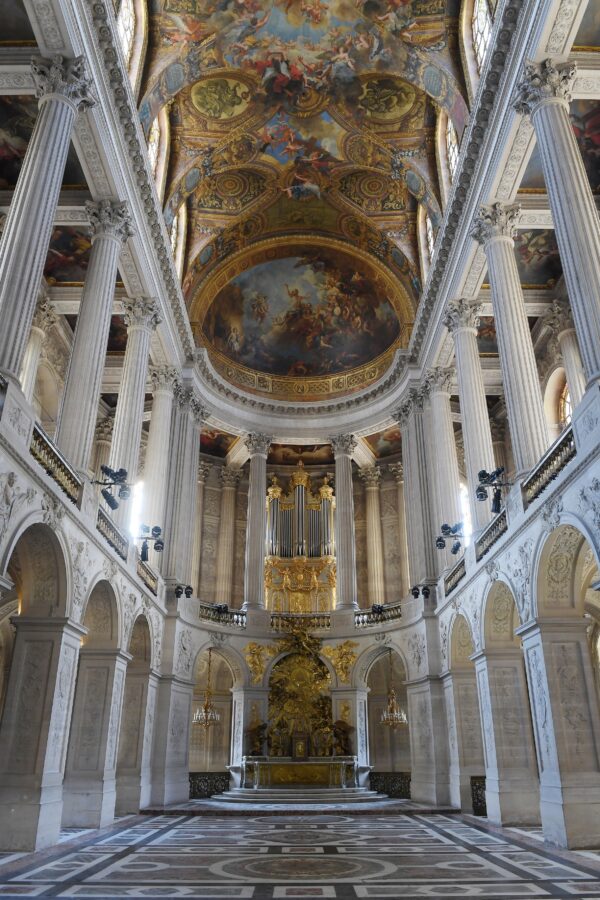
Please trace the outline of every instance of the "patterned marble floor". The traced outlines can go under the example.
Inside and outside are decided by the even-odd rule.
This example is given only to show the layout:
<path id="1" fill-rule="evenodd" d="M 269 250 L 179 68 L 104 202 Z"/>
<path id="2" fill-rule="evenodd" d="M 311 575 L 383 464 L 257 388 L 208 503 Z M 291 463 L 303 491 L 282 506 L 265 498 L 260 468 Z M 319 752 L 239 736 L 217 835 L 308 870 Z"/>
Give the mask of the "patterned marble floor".
<path id="1" fill-rule="evenodd" d="M 283 900 L 287 898 L 336 898 L 340 900 L 367 900 L 404 898 L 479 897 L 486 900 L 555 897 L 600 899 L 600 864 L 574 854 L 549 853 L 535 842 L 506 831 L 495 835 L 454 815 L 370 816 L 311 815 L 273 816 L 266 814 L 252 818 L 169 816 L 136 817 L 102 832 L 85 832 L 44 852 L 0 861 L 0 897 L 74 897 L 78 898 L 155 897 L 250 900 Z"/>

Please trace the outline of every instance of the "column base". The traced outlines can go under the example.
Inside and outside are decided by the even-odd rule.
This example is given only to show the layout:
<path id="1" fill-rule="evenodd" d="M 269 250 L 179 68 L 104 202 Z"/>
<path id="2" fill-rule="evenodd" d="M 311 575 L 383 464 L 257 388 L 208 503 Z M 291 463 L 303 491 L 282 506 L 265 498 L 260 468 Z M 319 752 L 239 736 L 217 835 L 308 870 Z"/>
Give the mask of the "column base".
<path id="1" fill-rule="evenodd" d="M 411 786 L 410 791 L 412 800 L 437 806 L 445 806 L 451 804 L 450 795 L 450 785 L 447 777 L 438 777 L 433 773 L 418 773 L 413 770 L 411 776 Z"/>
<path id="2" fill-rule="evenodd" d="M 511 825 L 539 825 L 541 821 L 540 810 L 540 797 L 537 785 L 532 785 L 531 777 L 524 780 L 512 780 L 508 778 L 502 778 L 501 783 L 497 777 L 486 775 L 486 795 L 487 817 L 489 821 L 495 824 L 506 826 Z"/>
<path id="3" fill-rule="evenodd" d="M 0 851 L 34 851 L 50 847 L 59 841 L 63 808 L 62 795 L 62 786 L 58 784 L 45 788 L 39 789 L 24 787 L 0 787 Z"/>
<path id="4" fill-rule="evenodd" d="M 116 793 L 115 816 L 121 816 L 139 813 L 140 809 L 144 808 L 150 805 L 151 795 L 151 783 L 148 775 L 142 775 L 139 772 L 130 774 L 117 776 Z"/>
<path id="5" fill-rule="evenodd" d="M 159 773 L 153 777 L 150 802 L 151 806 L 158 806 L 163 807 L 175 803 L 188 802 L 190 791 L 189 774 L 188 769 L 173 768 L 163 773 Z"/>
<path id="6" fill-rule="evenodd" d="M 452 807 L 459 808 L 466 813 L 473 813 L 473 800 L 471 786 L 471 776 L 484 776 L 482 768 L 472 771 L 451 772 L 449 786 L 449 791 L 450 803 Z"/>
<path id="7" fill-rule="evenodd" d="M 578 787 L 568 787 L 542 788 L 540 805 L 542 825 L 546 842 L 560 848 L 574 849 L 597 848 L 600 844 L 600 787 L 587 788 L 583 785 Z"/>
<path id="8" fill-rule="evenodd" d="M 64 827 L 76 827 L 101 828 L 113 822 L 115 815 L 116 793 L 116 784 L 114 778 L 104 780 L 92 781 L 86 780 L 76 784 L 69 779 L 64 782 L 64 798 L 62 823 Z"/>

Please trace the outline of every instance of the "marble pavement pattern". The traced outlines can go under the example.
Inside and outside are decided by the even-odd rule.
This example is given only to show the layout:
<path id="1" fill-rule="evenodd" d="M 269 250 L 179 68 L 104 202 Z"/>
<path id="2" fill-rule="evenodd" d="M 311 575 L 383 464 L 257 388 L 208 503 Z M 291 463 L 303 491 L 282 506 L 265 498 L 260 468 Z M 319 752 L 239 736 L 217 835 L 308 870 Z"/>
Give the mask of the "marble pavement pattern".
<path id="1" fill-rule="evenodd" d="M 524 898 L 559 897 L 600 898 L 600 863 L 577 854 L 552 853 L 508 831 L 493 834 L 454 815 L 434 814 L 350 816 L 338 815 L 273 816 L 268 814 L 246 817 L 211 817 L 182 815 L 134 817 L 101 832 L 86 831 L 49 851 L 0 859 L 0 897 L 75 897 L 79 898 L 146 897 L 233 898 L 237 900 L 279 900 L 285 898 L 336 898 L 343 899 L 442 897 Z"/>

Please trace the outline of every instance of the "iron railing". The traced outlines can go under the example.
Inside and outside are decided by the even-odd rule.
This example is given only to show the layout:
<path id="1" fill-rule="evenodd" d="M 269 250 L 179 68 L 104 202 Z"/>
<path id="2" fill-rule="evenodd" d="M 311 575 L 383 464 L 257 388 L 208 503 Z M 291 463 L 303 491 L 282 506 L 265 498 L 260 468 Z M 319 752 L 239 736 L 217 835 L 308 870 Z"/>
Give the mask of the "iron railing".
<path id="1" fill-rule="evenodd" d="M 104 537 L 107 542 L 123 560 L 127 560 L 129 546 L 129 542 L 125 536 L 121 533 L 114 523 L 103 509 L 99 506 L 97 518 L 97 531 Z"/>
<path id="2" fill-rule="evenodd" d="M 559 437 L 548 450 L 523 483 L 523 493 L 527 504 L 532 503 L 549 485 L 559 474 L 571 459 L 575 457 L 577 451 L 574 439 L 572 426 L 569 426 Z"/>
<path id="3" fill-rule="evenodd" d="M 463 556 L 458 562 L 446 575 L 444 578 L 444 591 L 446 596 L 466 577 L 466 564 Z"/>
<path id="4" fill-rule="evenodd" d="M 501 510 L 501 512 L 494 517 L 477 539 L 475 543 L 475 548 L 476 560 L 479 561 L 491 548 L 508 529 L 508 522 L 506 510 Z"/>
<path id="5" fill-rule="evenodd" d="M 45 433 L 39 426 L 35 425 L 33 431 L 30 446 L 30 453 L 73 503 L 78 503 L 82 486 L 82 480 Z"/>

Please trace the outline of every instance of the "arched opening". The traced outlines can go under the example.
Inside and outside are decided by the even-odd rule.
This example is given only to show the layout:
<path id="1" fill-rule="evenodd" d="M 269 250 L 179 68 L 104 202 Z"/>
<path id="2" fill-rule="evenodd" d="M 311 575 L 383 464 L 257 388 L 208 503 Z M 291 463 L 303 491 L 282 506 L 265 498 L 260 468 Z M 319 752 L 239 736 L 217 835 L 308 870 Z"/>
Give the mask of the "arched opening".
<path id="1" fill-rule="evenodd" d="M 127 657 L 118 650 L 119 634 L 117 604 L 114 591 L 109 582 L 102 580 L 93 587 L 86 606 L 83 623 L 87 633 L 83 639 L 80 651 L 72 719 L 68 747 L 64 787 L 63 825 L 77 827 L 103 827 L 114 819 L 116 792 L 116 762 Z"/>
<path id="2" fill-rule="evenodd" d="M 368 698 L 367 703 L 369 763 L 372 767 L 370 778 L 370 788 L 394 797 L 410 798 L 411 756 L 409 724 L 387 725 L 382 723 L 382 716 L 388 707 L 390 692 L 393 688 L 400 709 L 406 713 L 408 709 L 408 701 L 406 687 L 406 670 L 402 659 L 399 654 L 392 650 L 380 655 L 370 668 L 367 676 Z"/>
<path id="3" fill-rule="evenodd" d="M 570 422 L 571 418 L 571 404 L 565 370 L 562 366 L 558 366 L 552 371 L 547 379 L 544 391 L 544 409 L 551 439 L 555 440 Z"/>
<path id="4" fill-rule="evenodd" d="M 157 686 L 157 678 L 151 671 L 152 642 L 148 621 L 144 615 L 140 615 L 134 623 L 128 649 L 131 659 L 127 666 L 123 702 L 122 722 L 120 731 L 116 781 L 116 815 L 136 813 L 150 803 L 152 750 Z"/>
<path id="5" fill-rule="evenodd" d="M 8 551 L 9 558 L 4 581 L 9 587 L 4 594 L 1 614 L 2 662 L 5 698 L 0 730 L 0 845 L 5 849 L 30 851 L 51 845 L 59 839 L 62 803 L 62 780 L 81 630 L 65 620 L 67 601 L 66 559 L 61 544 L 50 527 L 42 524 L 33 524 L 24 530 Z M 13 514 L 26 496 L 15 477 L 8 486 L 13 493 Z M 15 636 L 13 641 L 10 618 L 14 614 Z"/>
<path id="6" fill-rule="evenodd" d="M 464 615 L 456 615 L 450 634 L 450 670 L 444 681 L 444 692 L 448 726 L 450 763 L 450 800 L 452 805 L 466 811 L 484 815 L 486 810 L 484 796 L 485 768 L 475 665 L 471 658 L 475 650 L 470 626 Z"/>
<path id="7" fill-rule="evenodd" d="M 522 628 L 540 776 L 540 807 L 545 839 L 559 846 L 576 848 L 597 846 L 600 839 L 600 713 L 592 641 L 600 606 L 595 586 L 598 582 L 598 559 L 593 548 L 579 528 L 565 523 L 552 530 L 543 543 L 534 564 L 535 586 L 531 623 Z"/>
<path id="8" fill-rule="evenodd" d="M 488 818 L 497 824 L 528 825 L 539 823 L 539 782 L 532 727 L 527 682 L 520 639 L 515 633 L 519 620 L 514 597 L 508 585 L 498 580 L 492 586 L 486 599 L 484 619 L 484 651 L 476 659 L 477 681 L 484 746 L 486 782 L 486 801 Z"/>
<path id="9" fill-rule="evenodd" d="M 227 767 L 230 762 L 230 752 L 232 729 L 232 691 L 234 684 L 232 669 L 224 656 L 213 649 L 210 654 L 210 688 L 208 684 L 209 652 L 207 648 L 198 655 L 194 671 L 194 684 L 192 706 L 192 717 L 201 711 L 206 699 L 207 690 L 210 690 L 214 706 L 219 720 L 208 726 L 192 722 L 190 729 L 189 746 L 190 796 L 194 798 L 209 796 L 229 788 L 229 774 Z"/>
<path id="10" fill-rule="evenodd" d="M 61 390 L 61 386 L 57 376 L 52 367 L 41 360 L 38 368 L 34 390 L 33 405 L 43 428 L 49 436 L 53 437 L 56 428 Z"/>

